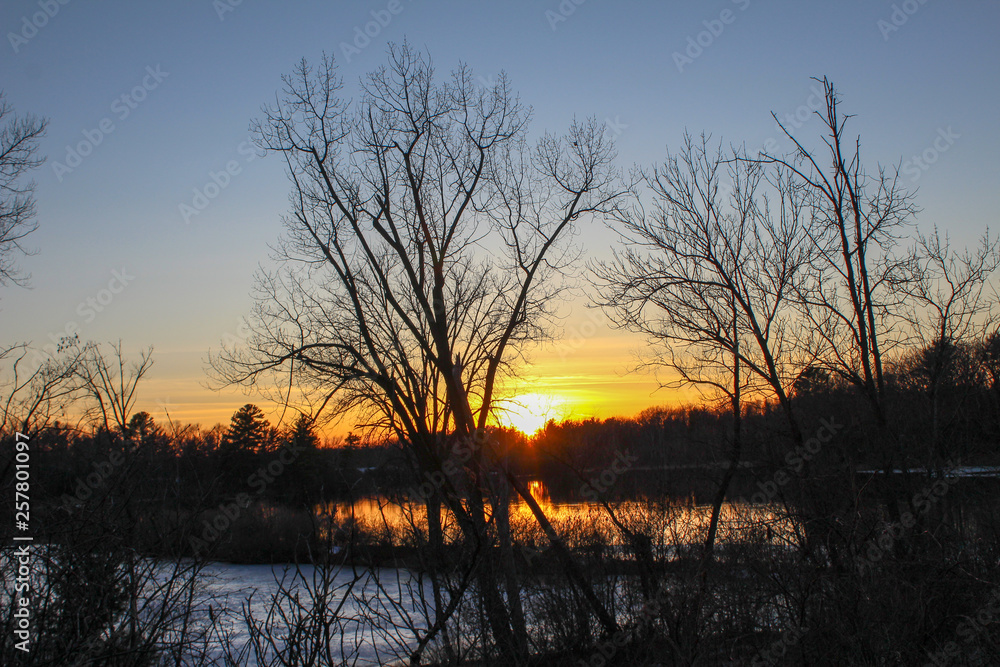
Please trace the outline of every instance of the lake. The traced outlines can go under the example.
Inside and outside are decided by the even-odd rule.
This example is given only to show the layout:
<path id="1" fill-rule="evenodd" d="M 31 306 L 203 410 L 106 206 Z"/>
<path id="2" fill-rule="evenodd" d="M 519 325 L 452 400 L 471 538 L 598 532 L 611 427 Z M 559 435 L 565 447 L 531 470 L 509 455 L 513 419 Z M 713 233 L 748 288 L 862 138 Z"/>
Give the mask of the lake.
<path id="1" fill-rule="evenodd" d="M 711 516 L 711 505 L 692 494 L 681 498 L 621 498 L 608 503 L 619 522 L 632 530 L 645 533 L 653 538 L 654 547 L 704 542 Z M 327 502 L 314 508 L 317 517 L 328 532 L 352 524 L 368 534 L 383 534 L 398 539 L 414 531 L 426 537 L 427 522 L 426 505 L 382 496 L 365 496 L 352 501 Z M 604 504 L 564 494 L 554 495 L 541 480 L 529 480 L 527 487 L 553 525 L 570 547 L 581 547 L 580 539 L 590 544 L 600 540 L 610 548 L 625 548 L 622 535 Z M 737 533 L 744 535 L 748 525 L 768 529 L 775 540 L 792 539 L 796 531 L 780 508 L 737 502 L 725 502 L 722 507 L 717 539 L 721 544 Z M 510 502 L 510 523 L 515 542 L 541 547 L 548 542 L 527 504 L 519 497 Z M 460 531 L 451 512 L 443 508 L 442 519 L 446 540 L 457 539 Z"/>

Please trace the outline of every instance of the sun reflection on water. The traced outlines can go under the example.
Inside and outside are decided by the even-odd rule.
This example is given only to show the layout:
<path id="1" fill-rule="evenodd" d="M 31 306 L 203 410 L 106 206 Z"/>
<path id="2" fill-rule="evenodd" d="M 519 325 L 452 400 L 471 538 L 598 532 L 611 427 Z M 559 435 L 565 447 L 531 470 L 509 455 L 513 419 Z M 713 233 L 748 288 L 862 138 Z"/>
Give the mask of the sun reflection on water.
<path id="1" fill-rule="evenodd" d="M 406 541 L 415 528 L 426 536 L 427 524 L 427 507 L 419 500 L 400 503 L 370 496 L 351 503 L 328 503 L 315 508 L 327 535 L 342 539 L 351 532 L 348 528 L 352 522 L 363 532 L 372 535 L 390 533 L 394 539 Z M 618 518 L 643 525 L 656 542 L 664 544 L 697 543 L 703 541 L 710 522 L 711 506 L 694 504 L 680 498 L 657 501 L 633 500 L 611 503 Z M 546 485 L 540 480 L 527 480 L 526 489 L 540 506 L 555 528 L 571 546 L 579 539 L 598 537 L 610 546 L 623 543 L 620 531 L 600 504 L 589 502 L 553 502 Z M 718 536 L 721 543 L 745 540 L 750 533 L 765 535 L 769 543 L 795 544 L 797 531 L 793 520 L 778 507 L 725 503 L 722 508 Z M 510 521 L 516 539 L 532 543 L 544 543 L 545 539 L 527 503 L 516 497 L 510 502 Z M 453 514 L 445 506 L 440 513 L 446 542 L 459 538 L 460 530 Z"/>
<path id="2" fill-rule="evenodd" d="M 543 507 L 551 504 L 549 495 L 544 483 L 540 480 L 533 480 L 528 483 L 528 490 L 531 496 Z"/>

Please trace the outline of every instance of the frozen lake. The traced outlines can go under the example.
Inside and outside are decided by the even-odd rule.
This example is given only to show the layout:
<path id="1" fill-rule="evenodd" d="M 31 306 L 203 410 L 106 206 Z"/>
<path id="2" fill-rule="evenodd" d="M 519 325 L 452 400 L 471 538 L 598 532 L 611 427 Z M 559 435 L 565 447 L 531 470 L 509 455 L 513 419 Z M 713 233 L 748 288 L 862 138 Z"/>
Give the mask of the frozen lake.
<path id="1" fill-rule="evenodd" d="M 309 650 L 352 665 L 382 665 L 407 661 L 416 631 L 427 627 L 421 607 L 424 595 L 428 603 L 432 600 L 430 584 L 410 571 L 388 568 L 353 571 L 349 568 L 327 571 L 307 564 L 297 569 L 284 565 L 242 565 L 212 563 L 203 569 L 202 599 L 211 606 L 213 616 L 223 609 L 229 610 L 220 624 L 225 631 L 213 641 L 213 655 L 220 664 L 225 664 L 223 644 L 227 644 L 240 664 L 257 665 L 260 655 L 273 657 L 275 648 L 268 642 L 254 642 L 247 617 L 249 611 L 257 626 L 281 646 L 290 629 L 304 640 Z M 281 596 L 281 608 L 273 606 L 273 595 L 282 590 L 292 594 Z"/>

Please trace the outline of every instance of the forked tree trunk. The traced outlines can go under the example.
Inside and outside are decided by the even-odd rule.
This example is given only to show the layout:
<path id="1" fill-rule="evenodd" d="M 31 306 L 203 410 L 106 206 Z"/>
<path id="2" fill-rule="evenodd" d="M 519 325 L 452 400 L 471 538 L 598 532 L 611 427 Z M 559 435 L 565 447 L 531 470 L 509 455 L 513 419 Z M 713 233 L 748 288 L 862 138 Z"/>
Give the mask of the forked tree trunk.
<path id="1" fill-rule="evenodd" d="M 510 499 L 509 488 L 505 480 L 500 480 L 496 487 L 494 513 L 496 520 L 500 549 L 499 558 L 502 569 L 517 658 L 520 664 L 527 662 L 528 656 L 527 628 L 521 598 L 521 588 L 519 583 L 514 550 L 514 543 L 511 534 L 509 508 Z"/>
<path id="2" fill-rule="evenodd" d="M 706 567 L 713 558 L 718 526 L 723 505 L 733 478 L 738 468 L 741 456 L 742 444 L 741 434 L 742 424 L 741 379 L 741 368 L 739 356 L 739 342 L 735 308 L 734 306 L 733 327 L 733 339 L 735 344 L 733 354 L 733 390 L 731 396 L 731 405 L 733 421 L 733 442 L 729 462 L 713 501 L 709 527 L 705 545 L 704 553 L 700 569 L 704 575 Z"/>
<path id="3" fill-rule="evenodd" d="M 433 492 L 425 501 L 428 530 L 428 542 L 430 554 L 430 572 L 434 602 L 435 624 L 439 625 L 445 656 L 449 663 L 453 663 L 455 659 L 455 653 L 447 627 L 450 606 L 445 603 L 442 592 L 441 578 L 449 575 L 446 558 L 442 522 L 440 494 Z"/>

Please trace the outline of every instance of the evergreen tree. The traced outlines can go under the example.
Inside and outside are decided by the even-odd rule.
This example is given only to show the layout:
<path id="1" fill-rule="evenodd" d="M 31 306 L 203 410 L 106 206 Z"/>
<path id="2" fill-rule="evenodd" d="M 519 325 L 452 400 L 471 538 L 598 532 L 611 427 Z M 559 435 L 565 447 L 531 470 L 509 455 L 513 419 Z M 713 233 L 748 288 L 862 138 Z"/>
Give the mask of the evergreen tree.
<path id="1" fill-rule="evenodd" d="M 230 425 L 224 437 L 223 444 L 227 450 L 258 452 L 264 450 L 271 438 L 271 427 L 262 410 L 253 404 L 246 404 L 233 414 Z"/>
<path id="2" fill-rule="evenodd" d="M 125 433 L 126 437 L 133 440 L 138 444 L 144 443 L 150 438 L 159 433 L 158 427 L 155 423 L 154 419 L 148 412 L 142 411 L 133 415 L 129 421 Z"/>
<path id="3" fill-rule="evenodd" d="M 317 448 L 319 439 L 314 430 L 313 420 L 303 413 L 296 420 L 292 426 L 288 436 L 290 444 L 296 448 L 302 448 L 307 451 L 314 450 Z"/>

